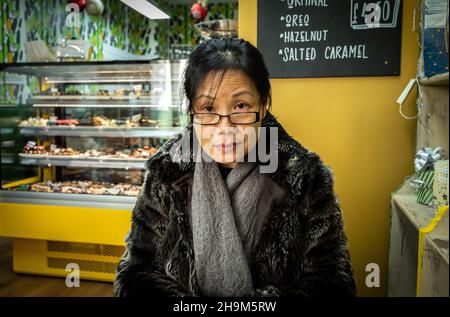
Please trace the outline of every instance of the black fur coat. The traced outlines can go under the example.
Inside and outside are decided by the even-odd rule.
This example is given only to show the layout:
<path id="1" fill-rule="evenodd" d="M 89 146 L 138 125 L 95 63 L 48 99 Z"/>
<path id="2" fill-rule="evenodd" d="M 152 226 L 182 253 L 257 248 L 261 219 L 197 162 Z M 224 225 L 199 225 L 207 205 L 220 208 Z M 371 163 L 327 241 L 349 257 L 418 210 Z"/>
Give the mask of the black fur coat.
<path id="1" fill-rule="evenodd" d="M 339 203 L 333 190 L 333 175 L 316 154 L 306 149 L 287 134 L 269 111 L 261 123 L 266 127 L 278 127 L 278 169 L 271 176 L 274 181 L 286 190 L 287 194 L 282 201 L 273 206 L 262 228 L 260 238 L 253 252 L 250 265 L 255 291 L 248 296 L 355 296 L 355 285 Z M 193 169 L 194 162 L 173 162 L 168 152 L 176 137 L 170 140 L 148 161 L 145 181 L 132 214 L 132 228 L 126 240 L 127 249 L 117 268 L 114 290 L 117 296 L 202 296 L 195 274 L 192 234 L 186 209 L 188 204 L 186 192 L 189 188 L 184 181 Z M 178 188 L 173 185 L 176 180 Z"/>

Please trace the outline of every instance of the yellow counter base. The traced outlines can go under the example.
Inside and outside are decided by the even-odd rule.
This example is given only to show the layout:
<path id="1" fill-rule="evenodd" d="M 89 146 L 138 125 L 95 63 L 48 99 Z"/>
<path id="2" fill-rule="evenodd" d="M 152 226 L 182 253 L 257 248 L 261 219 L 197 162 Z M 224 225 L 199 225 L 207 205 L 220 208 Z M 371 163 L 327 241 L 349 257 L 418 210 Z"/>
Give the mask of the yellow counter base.
<path id="1" fill-rule="evenodd" d="M 113 282 L 115 275 L 115 271 L 118 263 L 125 251 L 125 237 L 130 228 L 131 222 L 131 210 L 123 210 L 99 208 L 16 203 L 0 201 L 0 236 L 13 237 L 13 268 L 15 272 L 51 276 L 66 277 L 71 271 L 66 271 L 66 266 L 71 263 L 78 264 L 81 279 Z"/>
<path id="2" fill-rule="evenodd" d="M 48 240 L 26 239 L 15 238 L 13 241 L 13 268 L 15 273 L 25 273 L 66 278 L 70 271 L 66 271 L 66 266 L 71 263 L 77 264 L 80 269 L 80 279 L 113 282 L 115 275 L 115 271 L 118 263 L 125 250 L 124 246 L 98 244 L 69 242 Z"/>
<path id="3" fill-rule="evenodd" d="M 31 204 L 0 202 L 0 236 L 19 238 L 62 241 L 70 241 L 82 243 L 107 244 L 110 245 L 125 245 L 125 237 L 130 229 L 131 225 L 131 211 L 84 207 Z"/>

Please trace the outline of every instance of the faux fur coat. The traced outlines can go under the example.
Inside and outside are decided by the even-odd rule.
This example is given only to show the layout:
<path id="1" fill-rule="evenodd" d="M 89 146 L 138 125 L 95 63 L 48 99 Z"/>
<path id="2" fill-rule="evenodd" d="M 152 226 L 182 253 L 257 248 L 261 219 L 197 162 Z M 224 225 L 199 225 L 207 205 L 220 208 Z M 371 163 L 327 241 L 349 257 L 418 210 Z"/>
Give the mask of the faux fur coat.
<path id="1" fill-rule="evenodd" d="M 333 175 L 316 154 L 308 150 L 288 135 L 272 114 L 268 111 L 262 122 L 263 127 L 278 127 L 278 169 L 270 176 L 273 183 L 285 191 L 282 199 L 275 200 L 261 227 L 260 237 L 253 251 L 250 266 L 255 291 L 248 296 L 302 296 L 307 297 L 330 296 L 355 296 L 355 285 L 339 203 L 333 189 Z M 189 218 L 189 186 L 194 162 L 174 162 L 168 151 L 180 135 L 168 141 L 147 163 L 146 177 L 132 214 L 132 228 L 126 239 L 127 249 L 117 268 L 114 290 L 117 296 L 202 296 L 195 275 L 193 241 Z M 188 124 L 187 130 L 193 130 Z"/>

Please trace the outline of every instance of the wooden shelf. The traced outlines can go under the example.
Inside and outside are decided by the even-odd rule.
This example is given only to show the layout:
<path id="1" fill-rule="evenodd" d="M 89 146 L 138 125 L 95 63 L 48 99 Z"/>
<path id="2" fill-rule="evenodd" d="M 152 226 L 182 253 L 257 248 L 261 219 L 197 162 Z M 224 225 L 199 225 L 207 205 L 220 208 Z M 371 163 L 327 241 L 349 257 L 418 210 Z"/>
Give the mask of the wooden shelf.
<path id="1" fill-rule="evenodd" d="M 449 213 L 447 212 L 445 216 L 441 220 L 434 230 L 427 235 L 426 238 L 431 246 L 436 250 L 448 265 L 449 263 Z"/>
<path id="2" fill-rule="evenodd" d="M 419 80 L 420 84 L 428 86 L 434 86 L 449 85 L 449 72 L 441 74 L 435 76 L 429 77 L 420 78 Z"/>
<path id="3" fill-rule="evenodd" d="M 449 238 L 448 234 L 446 235 L 442 235 L 430 234 L 424 238 L 428 241 L 427 242 L 431 247 L 433 249 L 437 252 L 436 253 L 440 255 L 442 259 L 444 259 L 448 266 L 449 262 Z"/>
<path id="4" fill-rule="evenodd" d="M 414 225 L 418 229 L 422 228 L 428 225 L 435 216 L 434 208 L 418 203 L 415 195 L 414 190 L 409 183 L 411 179 L 407 179 L 400 189 L 392 195 L 392 200 L 403 212 Z"/>
<path id="5" fill-rule="evenodd" d="M 449 297 L 449 218 L 448 211 L 432 232 L 426 235 L 424 240 L 423 261 L 423 267 L 420 292 L 421 296 L 430 297 L 441 296 Z"/>
<path id="6" fill-rule="evenodd" d="M 415 194 L 415 189 L 409 184 L 414 177 L 408 177 L 404 183 L 391 197 L 391 204 L 392 208 L 391 215 L 390 243 L 389 258 L 389 296 L 415 297 L 417 288 L 419 233 L 421 229 L 427 227 L 432 221 L 436 215 L 434 208 L 418 203 Z M 431 233 L 425 235 L 421 285 L 421 296 L 448 296 L 448 265 L 449 261 L 448 254 L 449 243 L 448 228 L 448 212 Z"/>

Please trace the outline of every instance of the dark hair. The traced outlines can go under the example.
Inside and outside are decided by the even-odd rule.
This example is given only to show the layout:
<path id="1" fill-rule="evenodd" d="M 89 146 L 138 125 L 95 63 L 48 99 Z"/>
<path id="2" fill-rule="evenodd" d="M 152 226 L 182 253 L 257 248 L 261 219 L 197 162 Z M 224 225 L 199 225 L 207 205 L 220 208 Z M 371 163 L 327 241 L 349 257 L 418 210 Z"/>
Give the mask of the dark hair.
<path id="1" fill-rule="evenodd" d="M 200 84 L 210 72 L 221 72 L 220 82 L 227 71 L 232 70 L 242 71 L 254 84 L 260 96 L 261 105 L 267 105 L 271 108 L 271 88 L 269 80 L 269 75 L 262 56 L 258 49 L 247 41 L 237 38 L 213 38 L 198 45 L 191 54 L 187 63 L 184 75 L 184 94 L 188 101 L 188 106 L 187 111 L 191 113 L 192 107 L 192 102 L 196 96 L 197 90 Z"/>

